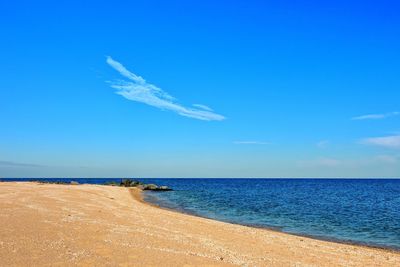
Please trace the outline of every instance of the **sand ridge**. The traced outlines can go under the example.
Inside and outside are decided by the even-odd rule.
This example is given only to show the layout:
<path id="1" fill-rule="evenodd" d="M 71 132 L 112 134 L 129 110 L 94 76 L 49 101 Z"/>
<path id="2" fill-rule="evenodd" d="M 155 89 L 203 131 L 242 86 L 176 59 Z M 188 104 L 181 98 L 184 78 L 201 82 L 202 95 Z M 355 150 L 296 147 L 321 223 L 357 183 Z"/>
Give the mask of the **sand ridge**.
<path id="1" fill-rule="evenodd" d="M 236 266 L 396 266 L 400 266 L 400 252 L 317 240 L 271 231 L 210 220 L 163 209 L 144 203 L 138 190 L 131 191 L 126 188 L 96 185 L 64 185 L 17 182 L 0 183 L 0 266 Z"/>

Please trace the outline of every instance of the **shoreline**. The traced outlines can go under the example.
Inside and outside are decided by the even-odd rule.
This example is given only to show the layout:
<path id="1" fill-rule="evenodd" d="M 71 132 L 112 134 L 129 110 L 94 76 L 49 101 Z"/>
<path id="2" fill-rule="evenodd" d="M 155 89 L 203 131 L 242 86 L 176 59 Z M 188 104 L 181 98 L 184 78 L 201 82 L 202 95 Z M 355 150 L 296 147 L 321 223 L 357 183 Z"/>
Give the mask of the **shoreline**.
<path id="1" fill-rule="evenodd" d="M 166 207 L 161 206 L 144 200 L 144 196 L 145 192 L 137 188 L 130 188 L 131 196 L 136 200 L 142 203 L 150 206 L 156 208 L 185 215 L 224 223 L 246 227 L 274 232 L 302 238 L 307 238 L 319 241 L 329 242 L 333 243 L 353 246 L 357 246 L 366 248 L 379 250 L 391 252 L 396 253 L 400 253 L 400 248 L 398 248 L 387 246 L 381 246 L 368 244 L 360 242 L 352 241 L 346 241 L 338 239 L 327 238 L 310 235 L 304 234 L 289 233 L 275 228 L 269 227 L 259 226 L 248 224 L 233 223 L 233 222 L 219 220 L 202 216 L 198 214 L 182 211 Z"/>
<path id="2" fill-rule="evenodd" d="M 119 187 L 96 185 L 72 185 L 40 184 L 25 182 L 0 182 L 0 224 L 4 226 L 0 228 L 0 265 L 9 266 L 116 266 L 121 265 L 130 266 L 170 266 L 322 266 L 395 266 L 400 260 L 400 253 L 387 250 L 318 240 L 269 230 L 233 224 L 181 213 L 151 205 L 144 201 L 140 191 Z"/>

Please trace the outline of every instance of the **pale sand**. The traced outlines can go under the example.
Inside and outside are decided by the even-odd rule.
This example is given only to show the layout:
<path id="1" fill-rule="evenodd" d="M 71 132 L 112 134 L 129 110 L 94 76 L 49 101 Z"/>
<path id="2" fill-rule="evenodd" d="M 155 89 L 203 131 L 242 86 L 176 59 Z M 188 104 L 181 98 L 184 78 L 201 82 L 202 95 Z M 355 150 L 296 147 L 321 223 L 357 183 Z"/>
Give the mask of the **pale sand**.
<path id="1" fill-rule="evenodd" d="M 183 214 L 158 208 L 144 203 L 132 196 L 127 188 L 92 185 L 62 185 L 27 183 L 0 183 L 0 266 L 11 266 L 155 266 L 206 266 L 236 265 L 249 266 L 400 266 L 400 253 L 391 251 L 322 241 L 266 230 L 225 223 Z M 132 194 L 140 198 L 140 192 L 136 191 Z"/>

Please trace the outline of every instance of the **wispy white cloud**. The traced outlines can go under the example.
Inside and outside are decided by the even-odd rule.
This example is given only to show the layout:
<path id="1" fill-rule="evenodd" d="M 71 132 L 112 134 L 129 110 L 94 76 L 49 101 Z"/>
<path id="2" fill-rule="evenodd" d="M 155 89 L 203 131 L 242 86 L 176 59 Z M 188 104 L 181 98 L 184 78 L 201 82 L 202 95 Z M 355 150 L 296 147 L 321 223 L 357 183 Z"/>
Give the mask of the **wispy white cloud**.
<path id="1" fill-rule="evenodd" d="M 366 138 L 361 140 L 361 141 L 362 144 L 373 145 L 388 148 L 396 149 L 400 149 L 400 135 L 393 135 L 391 136 L 380 137 Z"/>
<path id="2" fill-rule="evenodd" d="M 399 112 L 395 111 L 397 112 L 392 112 L 380 114 L 370 114 L 353 117 L 352 120 L 371 120 L 384 119 L 386 118 L 400 115 L 400 112 Z"/>
<path id="3" fill-rule="evenodd" d="M 107 57 L 107 63 L 124 77 L 129 80 L 119 80 L 110 82 L 112 88 L 117 89 L 116 93 L 126 98 L 126 99 L 139 102 L 162 109 L 173 111 L 180 115 L 191 118 L 208 121 L 220 121 L 225 119 L 225 117 L 212 111 L 212 109 L 204 105 L 197 104 L 192 108 L 186 107 L 176 102 L 176 99 L 155 85 L 149 83 L 144 79 L 128 70 L 120 63 L 114 60 L 110 57 Z"/>
<path id="4" fill-rule="evenodd" d="M 0 167 L 45 167 L 44 165 L 34 164 L 29 163 L 25 163 L 10 161 L 0 161 Z"/>
<path id="5" fill-rule="evenodd" d="M 234 144 L 243 145 L 267 145 L 271 144 L 270 142 L 258 141 L 234 141 Z"/>
<path id="6" fill-rule="evenodd" d="M 201 109 L 209 111 L 213 111 L 214 110 L 209 107 L 205 105 L 199 104 L 193 104 L 193 106 Z"/>

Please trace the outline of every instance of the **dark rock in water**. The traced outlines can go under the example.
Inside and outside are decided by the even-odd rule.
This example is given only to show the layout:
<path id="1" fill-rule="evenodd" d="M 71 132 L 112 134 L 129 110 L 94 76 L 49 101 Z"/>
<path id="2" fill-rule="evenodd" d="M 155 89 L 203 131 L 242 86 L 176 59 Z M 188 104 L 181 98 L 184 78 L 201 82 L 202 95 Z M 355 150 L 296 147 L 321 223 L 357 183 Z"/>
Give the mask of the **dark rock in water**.
<path id="1" fill-rule="evenodd" d="M 149 189 L 149 190 L 154 191 L 172 191 L 172 189 L 166 186 L 161 186 L 153 189 Z"/>
<path id="2" fill-rule="evenodd" d="M 172 189 L 167 186 L 160 186 L 158 189 L 158 191 L 172 191 Z"/>
<path id="3" fill-rule="evenodd" d="M 70 184 L 73 185 L 79 185 L 79 182 L 75 181 L 71 181 Z"/>
<path id="4" fill-rule="evenodd" d="M 120 184 L 120 186 L 127 187 L 137 187 L 140 183 L 141 182 L 131 179 L 123 179 Z"/>
<path id="5" fill-rule="evenodd" d="M 154 184 L 149 184 L 139 187 L 143 190 L 150 191 L 172 191 L 172 189 L 166 186 L 158 186 Z"/>
<path id="6" fill-rule="evenodd" d="M 158 189 L 158 186 L 154 184 L 147 184 L 146 186 L 145 184 L 143 190 L 153 190 L 153 191 Z"/>
<path id="7" fill-rule="evenodd" d="M 158 186 L 155 184 L 144 184 L 141 182 L 136 180 L 130 179 L 122 179 L 120 183 L 115 183 L 117 182 L 111 181 L 104 184 L 107 185 L 115 186 L 128 187 L 136 187 L 142 190 L 151 191 L 172 191 L 172 189 L 166 186 Z"/>

